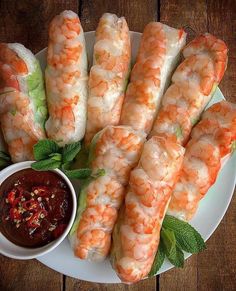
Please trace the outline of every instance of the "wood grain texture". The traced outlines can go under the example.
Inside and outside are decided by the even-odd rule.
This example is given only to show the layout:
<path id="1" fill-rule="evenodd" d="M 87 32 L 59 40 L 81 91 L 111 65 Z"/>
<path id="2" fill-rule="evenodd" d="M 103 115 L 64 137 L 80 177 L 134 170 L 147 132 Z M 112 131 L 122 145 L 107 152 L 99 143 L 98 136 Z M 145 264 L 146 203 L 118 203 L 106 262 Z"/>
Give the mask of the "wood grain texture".
<path id="1" fill-rule="evenodd" d="M 68 277 L 66 277 L 65 284 L 65 290 L 68 291 L 81 291 L 79 290 L 88 291 L 155 291 L 157 290 L 156 285 L 156 278 L 154 277 L 150 279 L 147 279 L 132 285 L 118 284 L 105 284 L 93 283 L 80 280 L 78 280 Z"/>
<path id="2" fill-rule="evenodd" d="M 30 260 L 24 261 L 9 259 L 0 255 L 0 290 L 5 291 L 25 291 L 32 290 L 36 291 L 49 290 L 60 290 L 62 285 L 62 275 L 46 267 L 36 260 Z"/>
<path id="3" fill-rule="evenodd" d="M 108 0 L 95 0 L 97 1 L 89 0 L 83 0 L 81 7 L 81 19 L 84 30 L 87 31 L 95 30 L 97 26 L 99 19 L 104 12 L 114 13 L 120 16 L 124 16 L 128 23 L 130 30 L 142 32 L 145 25 L 149 22 L 157 20 L 158 16 L 157 14 L 158 8 L 158 1 L 154 0 L 144 0 L 140 1 L 132 0 L 114 0 L 116 1 Z"/>
<path id="4" fill-rule="evenodd" d="M 14 0 L 0 0 L 0 42 L 18 42 L 23 44 L 35 53 L 47 46 L 48 34 L 48 25 L 53 17 L 58 14 L 62 11 L 68 9 L 72 10 L 77 12 L 78 8 L 77 0 L 41 0 L 43 1 L 35 0 L 20 0 L 22 1 Z"/>
<path id="5" fill-rule="evenodd" d="M 235 190 L 233 199 L 222 222 L 207 244 L 208 250 L 204 253 L 198 255 L 198 285 L 199 291 L 212 290 L 236 290 L 236 196 L 236 192 Z M 236 59 L 235 55 L 236 49 L 236 4 L 235 0 L 228 1 L 212 0 L 207 0 L 208 31 L 225 41 L 229 49 L 229 56 L 228 67 L 224 77 L 220 85 L 220 87 L 226 99 L 232 102 L 236 103 Z"/>

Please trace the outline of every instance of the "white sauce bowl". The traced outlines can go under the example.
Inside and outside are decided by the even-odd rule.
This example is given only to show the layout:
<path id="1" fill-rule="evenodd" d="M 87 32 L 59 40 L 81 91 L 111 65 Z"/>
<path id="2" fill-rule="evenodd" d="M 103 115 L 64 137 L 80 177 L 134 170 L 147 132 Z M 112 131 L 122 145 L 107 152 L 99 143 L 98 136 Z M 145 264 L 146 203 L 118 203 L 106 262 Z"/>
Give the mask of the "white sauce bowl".
<path id="1" fill-rule="evenodd" d="M 19 246 L 13 243 L 9 240 L 0 232 L 0 253 L 8 257 L 16 259 L 32 259 L 46 254 L 53 250 L 65 239 L 69 232 L 72 226 L 75 219 L 77 207 L 77 201 L 76 194 L 71 182 L 61 170 L 57 169 L 52 171 L 58 174 L 67 184 L 70 190 L 72 197 L 72 210 L 71 217 L 66 228 L 62 234 L 58 238 L 42 247 L 32 248 L 27 248 Z M 22 162 L 11 165 L 1 171 L 0 172 L 0 185 L 10 176 L 18 171 L 30 168 L 33 161 L 25 161 L 27 162 Z"/>

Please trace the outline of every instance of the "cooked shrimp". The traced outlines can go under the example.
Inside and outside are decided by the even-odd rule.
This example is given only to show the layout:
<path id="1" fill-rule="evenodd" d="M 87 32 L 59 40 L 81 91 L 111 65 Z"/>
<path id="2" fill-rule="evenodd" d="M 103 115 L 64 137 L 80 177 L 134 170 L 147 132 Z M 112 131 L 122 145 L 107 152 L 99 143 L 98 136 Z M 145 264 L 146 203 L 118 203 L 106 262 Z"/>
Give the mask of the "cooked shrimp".
<path id="1" fill-rule="evenodd" d="M 190 220 L 196 212 L 198 207 L 199 201 L 204 197 L 208 190 L 214 183 L 217 177 L 219 171 L 222 165 L 222 159 L 231 152 L 232 143 L 236 140 L 236 106 L 226 101 L 222 101 L 213 105 L 203 114 L 202 119 L 193 130 L 191 134 L 191 140 L 187 143 L 186 152 L 179 180 L 175 186 L 168 210 L 169 214 L 176 216 L 181 219 Z"/>
<path id="2" fill-rule="evenodd" d="M 180 52 L 185 43 L 186 35 L 184 31 L 175 29 L 161 23 L 155 22 L 151 22 L 145 28 L 142 37 L 136 62 L 132 70 L 130 83 L 127 90 L 122 111 L 120 124 L 132 126 L 135 130 L 139 130 L 148 134 L 151 129 L 154 118 L 158 110 L 160 101 L 169 78 L 177 60 Z"/>
<path id="3" fill-rule="evenodd" d="M 6 44 L 2 43 L 0 46 L 0 106 L 1 128 L 13 162 L 17 162 L 33 159 L 33 145 L 40 139 L 45 138 L 44 124 L 47 113 L 45 95 L 42 74 L 38 62 L 32 53 L 23 46 L 19 44 Z"/>
<path id="4" fill-rule="evenodd" d="M 190 56 L 195 55 L 208 55 L 212 60 L 214 64 L 215 77 L 215 81 L 218 85 L 219 84 L 223 76 L 227 66 L 228 57 L 227 56 L 228 49 L 224 41 L 223 41 L 208 33 L 204 34 L 197 37 L 192 41 L 184 48 L 183 53 L 184 57 L 187 58 Z"/>
<path id="5" fill-rule="evenodd" d="M 80 202 L 76 224 L 78 223 L 75 232 L 71 238 L 75 254 L 78 258 L 96 261 L 100 261 L 105 259 L 110 249 L 111 235 L 117 216 L 118 211 L 123 201 L 126 186 L 128 182 L 130 170 L 138 163 L 144 141 L 144 136 L 137 133 L 127 126 L 107 126 L 95 136 L 91 144 L 90 155 L 90 166 L 95 173 L 99 168 L 105 169 L 105 176 L 100 177 L 93 181 L 83 189 L 80 195 Z"/>
<path id="6" fill-rule="evenodd" d="M 120 119 L 121 109 L 123 102 L 124 94 L 128 80 L 131 60 L 131 46 L 128 26 L 124 17 L 119 18 L 113 14 L 105 13 L 100 20 L 96 32 L 96 38 L 93 57 L 93 65 L 90 72 L 89 81 L 89 89 L 88 110 L 87 125 L 85 137 L 85 142 L 88 147 L 94 135 L 99 131 L 108 125 L 117 125 Z"/>
<path id="7" fill-rule="evenodd" d="M 61 145 L 68 144 L 82 139 L 85 133 L 87 98 L 87 84 L 88 80 L 87 65 L 87 58 L 84 35 L 78 15 L 71 11 L 64 11 L 53 19 L 49 28 L 49 40 L 47 60 L 48 63 L 45 74 L 46 78 L 47 98 L 49 110 L 49 118 L 46 123 L 46 128 L 48 136 L 56 141 Z"/>
<path id="8" fill-rule="evenodd" d="M 128 283 L 134 283 L 144 278 L 150 271 L 158 247 L 162 222 L 164 218 L 171 195 L 172 188 L 177 180 L 182 163 L 184 152 L 184 148 L 178 144 L 174 143 L 168 139 L 156 136 L 146 142 L 138 165 L 131 173 L 129 184 L 125 200 L 125 204 L 120 214 L 116 225 L 113 232 L 113 243 L 111 255 L 112 263 L 114 269 L 123 282 Z"/>
<path id="9" fill-rule="evenodd" d="M 183 145 L 185 145 L 189 137 L 192 128 L 199 118 L 206 105 L 212 97 L 217 86 L 222 78 L 227 65 L 227 48 L 224 42 L 209 34 L 205 34 L 191 41 L 184 49 L 183 52 L 185 59 L 178 67 L 172 77 L 173 84 L 167 89 L 162 101 L 162 106 L 156 119 L 152 130 L 150 136 L 157 135 L 167 136 L 171 137 L 173 141 L 176 141 Z M 222 67 L 219 73 L 219 68 L 220 64 Z"/>

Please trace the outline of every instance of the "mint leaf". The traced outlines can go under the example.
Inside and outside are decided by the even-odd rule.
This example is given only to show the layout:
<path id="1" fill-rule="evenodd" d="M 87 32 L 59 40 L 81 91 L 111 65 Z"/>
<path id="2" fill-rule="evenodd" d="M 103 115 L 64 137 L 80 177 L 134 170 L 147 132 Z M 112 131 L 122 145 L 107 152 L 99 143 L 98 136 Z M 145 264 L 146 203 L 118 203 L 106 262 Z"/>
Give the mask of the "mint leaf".
<path id="1" fill-rule="evenodd" d="M 173 231 L 178 245 L 183 250 L 190 253 L 197 253 L 205 249 L 206 247 L 204 241 L 199 233 L 189 224 L 172 216 L 168 215 L 166 215 L 163 222 L 163 227 L 172 231 Z"/>
<path id="2" fill-rule="evenodd" d="M 86 179 L 91 176 L 92 170 L 88 168 L 84 168 L 86 169 L 82 169 L 68 170 L 64 169 L 63 172 L 69 177 L 67 178 L 76 179 Z"/>
<path id="3" fill-rule="evenodd" d="M 60 163 L 62 159 L 62 155 L 59 153 L 53 153 L 49 155 L 50 159 L 56 161 L 60 161 Z"/>
<path id="4" fill-rule="evenodd" d="M 183 268 L 184 264 L 184 254 L 180 247 L 177 244 L 171 254 L 170 253 L 167 257 L 170 262 L 176 267 Z"/>
<path id="5" fill-rule="evenodd" d="M 176 239 L 173 231 L 162 227 L 161 232 L 161 241 L 163 242 L 163 246 L 165 254 L 170 262 L 175 266 L 178 267 L 183 267 L 184 263 L 184 255 L 182 251 L 178 246 L 176 243 Z"/>
<path id="6" fill-rule="evenodd" d="M 6 153 L 2 151 L 0 151 L 0 169 L 2 169 L 10 165 L 11 164 L 11 160 L 10 156 Z"/>
<path id="7" fill-rule="evenodd" d="M 92 174 L 91 173 L 91 177 L 95 178 L 95 179 L 99 177 L 104 176 L 106 173 L 105 169 L 98 169 L 97 172 L 96 172 Z"/>
<path id="8" fill-rule="evenodd" d="M 48 139 L 46 139 L 38 141 L 38 143 L 34 145 L 33 150 L 34 154 L 34 158 L 38 161 L 43 160 L 48 158 L 50 154 L 52 154 L 56 153 L 60 151 L 60 147 L 57 144 L 57 143 L 52 140 Z"/>
<path id="9" fill-rule="evenodd" d="M 163 263 L 165 258 L 165 254 L 163 244 L 160 239 L 158 248 L 154 261 L 152 265 L 152 267 L 148 275 L 148 277 L 150 277 L 156 275 L 156 274 L 161 267 Z"/>
<path id="10" fill-rule="evenodd" d="M 9 162 L 5 160 L 0 158 L 0 169 L 2 169 L 8 166 L 9 164 L 10 166 L 10 162 Z"/>
<path id="11" fill-rule="evenodd" d="M 62 153 L 63 161 L 64 163 L 73 161 L 73 160 L 79 152 L 81 149 L 81 144 L 80 142 L 76 142 L 71 144 L 65 145 L 65 147 L 63 149 Z"/>
<path id="12" fill-rule="evenodd" d="M 164 248 L 166 256 L 168 256 L 174 252 L 175 251 L 176 241 L 174 233 L 172 230 L 166 229 L 162 227 L 161 232 L 161 239 L 163 243 Z"/>
<path id="13" fill-rule="evenodd" d="M 60 168 L 61 164 L 61 161 L 58 161 L 54 159 L 50 158 L 48 159 L 47 159 L 35 162 L 31 165 L 31 168 L 38 171 L 42 171 L 53 170 L 59 168 Z"/>
<path id="14" fill-rule="evenodd" d="M 11 159 L 10 156 L 6 153 L 4 151 L 0 151 L 0 159 L 7 161 L 9 161 L 10 163 Z"/>

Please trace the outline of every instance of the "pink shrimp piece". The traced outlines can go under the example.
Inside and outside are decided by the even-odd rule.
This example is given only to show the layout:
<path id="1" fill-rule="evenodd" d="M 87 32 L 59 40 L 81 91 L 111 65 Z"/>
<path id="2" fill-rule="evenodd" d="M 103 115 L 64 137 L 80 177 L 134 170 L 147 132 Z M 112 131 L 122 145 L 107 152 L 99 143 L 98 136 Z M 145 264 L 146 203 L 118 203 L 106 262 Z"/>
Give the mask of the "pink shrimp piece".
<path id="1" fill-rule="evenodd" d="M 130 181 L 125 200 L 125 204 L 119 214 L 118 220 L 113 231 L 113 244 L 111 254 L 112 265 L 122 282 L 129 283 L 137 282 L 147 276 L 151 268 L 159 244 L 161 227 L 171 196 L 171 192 L 179 176 L 179 172 L 183 161 L 184 149 L 181 145 L 174 143 L 170 140 L 155 136 L 145 143 L 141 157 L 138 166 L 131 171 Z"/>
<path id="2" fill-rule="evenodd" d="M 196 55 L 209 54 L 212 60 L 213 60 L 215 73 L 215 81 L 218 85 L 219 84 L 223 76 L 227 66 L 228 57 L 227 56 L 228 49 L 224 41 L 223 41 L 208 33 L 203 34 L 197 37 L 192 41 L 184 48 L 183 53 L 184 57 L 187 58 L 192 55 Z"/>
<path id="3" fill-rule="evenodd" d="M 87 122 L 85 138 L 85 143 L 88 147 L 95 134 L 108 125 L 116 125 L 119 123 L 124 96 L 124 94 L 128 80 L 130 68 L 131 56 L 131 46 L 128 26 L 124 17 L 119 18 L 113 14 L 105 13 L 100 20 L 96 32 L 96 38 L 93 57 L 93 65 L 90 72 L 89 81 L 89 87 L 88 110 Z"/>
<path id="4" fill-rule="evenodd" d="M 150 131 L 156 114 L 158 110 L 161 98 L 176 61 L 181 50 L 185 43 L 186 33 L 182 30 L 177 30 L 157 22 L 151 22 L 145 28 L 142 37 L 136 62 L 131 73 L 131 79 L 127 89 L 122 111 L 120 124 L 132 126 L 135 130 L 144 131 L 147 135 Z"/>
<path id="5" fill-rule="evenodd" d="M 118 211 L 123 201 L 125 192 L 125 188 L 128 182 L 130 172 L 136 165 L 140 156 L 144 140 L 144 136 L 139 134 L 132 129 L 126 126 L 108 126 L 95 135 L 91 144 L 90 151 L 90 166 L 94 173 L 99 169 L 103 168 L 107 174 L 94 180 L 81 191 L 80 196 L 80 203 L 75 231 L 70 238 L 71 240 L 75 255 L 82 259 L 94 261 L 101 261 L 105 259 L 109 252 L 111 243 L 111 234 L 117 218 Z"/>
<path id="6" fill-rule="evenodd" d="M 1 128 L 13 162 L 19 162 L 27 160 L 33 160 L 33 145 L 40 139 L 45 138 L 44 123 L 47 115 L 45 95 L 43 85 L 43 80 L 39 64 L 34 55 L 21 44 L 10 44 L 0 43 L 0 108 Z M 32 82 L 27 82 L 29 78 Z"/>
<path id="7" fill-rule="evenodd" d="M 183 145 L 187 143 L 192 128 L 199 118 L 202 112 L 212 97 L 217 86 L 222 78 L 227 65 L 227 48 L 223 41 L 220 40 L 209 34 L 205 34 L 191 41 L 184 49 L 183 52 L 185 59 L 178 67 L 172 77 L 173 84 L 168 88 L 163 98 L 161 108 L 154 123 L 150 136 L 157 135 L 167 136 Z M 219 63 L 222 67 L 220 74 L 219 72 Z"/>
<path id="8" fill-rule="evenodd" d="M 48 136 L 58 142 L 62 146 L 82 139 L 85 133 L 86 119 L 88 77 L 87 66 L 87 55 L 83 30 L 78 15 L 72 11 L 63 11 L 61 14 L 56 16 L 50 24 L 49 31 L 49 39 L 47 59 L 47 66 L 45 74 L 46 81 L 47 97 L 49 112 L 49 118 L 46 123 L 46 130 Z"/>
<path id="9" fill-rule="evenodd" d="M 193 130 L 191 134 L 191 138 L 187 145 L 182 169 L 179 180 L 175 186 L 169 206 L 168 213 L 184 220 L 190 220 L 196 212 L 200 201 L 206 194 L 210 187 L 214 184 L 218 174 L 222 165 L 222 159 L 232 151 L 232 145 L 236 140 L 236 105 L 226 101 L 222 101 L 213 105 L 203 114 L 202 119 Z"/>

